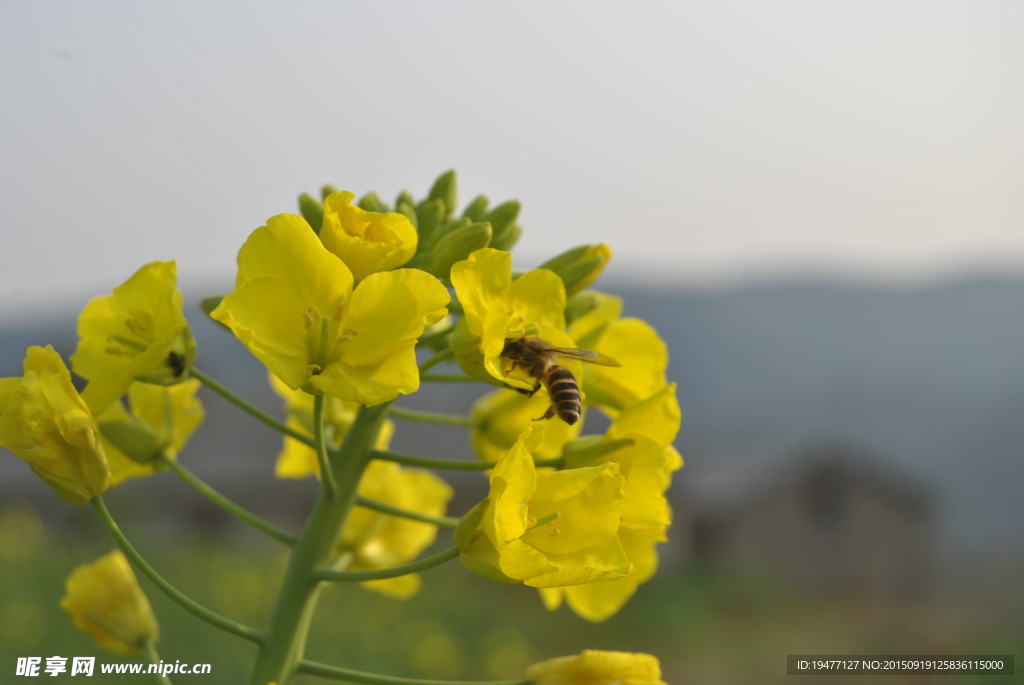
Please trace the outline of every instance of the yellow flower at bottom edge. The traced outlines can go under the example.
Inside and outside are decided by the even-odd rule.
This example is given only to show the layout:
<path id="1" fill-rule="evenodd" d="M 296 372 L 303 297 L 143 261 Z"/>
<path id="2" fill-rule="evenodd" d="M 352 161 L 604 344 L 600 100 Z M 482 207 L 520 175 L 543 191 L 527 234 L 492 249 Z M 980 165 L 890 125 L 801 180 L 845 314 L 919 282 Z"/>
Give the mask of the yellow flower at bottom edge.
<path id="1" fill-rule="evenodd" d="M 634 570 L 629 576 L 581 586 L 541 589 L 541 597 L 549 611 L 558 608 L 564 599 L 576 614 L 592 622 L 604 621 L 616 613 L 632 596 L 640 585 L 649 580 L 657 570 L 658 562 L 656 546 L 667 539 L 665 533 L 671 521 L 671 510 L 665 494 L 670 484 L 672 472 L 682 467 L 682 461 L 672 444 L 681 423 L 681 416 L 673 384 L 621 412 L 609 428 L 604 439 L 629 438 L 633 443 L 597 457 L 576 458 L 572 443 L 566 449 L 567 468 L 590 467 L 597 463 L 611 462 L 618 465 L 624 477 L 624 500 L 618 537 Z M 588 441 L 589 437 L 575 442 Z"/>
<path id="2" fill-rule="evenodd" d="M 66 580 L 66 593 L 59 606 L 69 613 L 75 626 L 93 637 L 100 647 L 119 654 L 137 656 L 145 653 L 145 645 L 157 641 L 158 625 L 149 603 L 141 589 L 127 560 L 120 551 L 115 550 L 93 563 L 78 566 Z"/>
<path id="3" fill-rule="evenodd" d="M 418 234 L 408 217 L 398 212 L 371 212 L 351 203 L 356 196 L 348 191 L 338 191 L 325 198 L 323 221 L 319 236 L 325 247 L 344 261 L 357 281 L 372 273 L 392 269 L 406 264 L 416 252 L 418 244 Z"/>
<path id="4" fill-rule="evenodd" d="M 63 499 L 73 504 L 85 504 L 109 488 L 110 474 L 105 454 L 100 444 L 97 425 L 87 405 L 72 384 L 70 374 L 59 355 L 51 346 L 27 348 L 23 364 L 24 376 L 0 379 L 0 444 L 29 463 L 31 469 L 38 475 Z"/>
<path id="5" fill-rule="evenodd" d="M 616 464 L 612 464 L 550 472 L 537 473 L 530 450 L 541 439 L 544 426 L 538 424 L 525 433 L 491 471 L 489 496 L 462 518 L 456 533 L 456 542 L 460 549 L 462 563 L 471 571 L 500 582 L 524 584 L 535 587 L 562 587 L 595 582 L 627 575 L 631 568 L 617 535 L 621 515 L 623 479 Z"/>
<path id="6" fill-rule="evenodd" d="M 338 547 L 340 552 L 347 552 L 352 555 L 352 561 L 346 568 L 350 570 L 389 568 L 410 562 L 435 541 L 437 525 L 398 517 L 355 505 L 342 528 Z M 372 461 L 365 472 L 357 490 L 358 494 L 410 511 L 431 516 L 443 516 L 453 493 L 452 488 L 443 480 L 429 471 L 412 468 L 403 468 L 394 462 Z M 404 600 L 416 593 L 419 587 L 419 579 L 417 573 L 405 576 L 361 583 L 362 587 Z"/>
<path id="7" fill-rule="evenodd" d="M 371 406 L 419 389 L 419 377 L 414 344 L 425 329 L 445 316 L 450 294 L 434 276 L 413 268 L 371 274 L 353 288 L 353 275 L 343 261 L 324 247 L 304 219 L 296 215 L 284 214 L 273 217 L 249 236 L 239 252 L 236 286 L 210 315 L 228 327 L 270 371 L 292 389 L 304 389 Z"/>
<path id="8" fill-rule="evenodd" d="M 177 274 L 175 261 L 159 262 L 145 264 L 125 282 L 114 289 L 112 294 L 94 298 L 83 309 L 78 320 L 79 342 L 71 360 L 75 373 L 89 381 L 83 395 L 91 410 L 98 414 L 123 395 L 132 381 L 138 379 L 154 383 L 169 385 L 182 381 L 195 356 L 195 345 L 182 309 L 182 295 L 176 288 Z"/>
<path id="9" fill-rule="evenodd" d="M 319 477 L 319 461 L 314 449 L 296 439 L 285 435 L 275 468 L 275 476 L 279 478 L 305 478 L 311 476 Z M 303 390 L 293 390 L 270 373 L 269 378 L 272 389 L 284 400 L 287 414 L 286 425 L 312 438 L 313 434 L 313 411 L 314 397 Z M 326 395 L 325 400 L 325 431 L 328 444 L 333 447 L 339 447 L 355 418 L 359 405 Z M 387 419 L 382 426 L 375 443 L 375 449 L 386 450 L 394 432 L 394 423 Z"/>
<path id="10" fill-rule="evenodd" d="M 148 438 L 147 444 L 160 447 L 159 453 L 174 459 L 204 419 L 205 413 L 202 404 L 196 395 L 201 383 L 194 378 L 176 385 L 164 386 L 135 382 L 127 389 L 130 414 L 118 400 L 99 416 L 102 444 L 106 453 L 111 474 L 111 487 L 116 486 L 128 479 L 148 476 L 163 469 L 161 462 L 155 459 L 142 462 L 126 454 L 127 445 L 119 445 L 117 433 L 111 433 L 111 427 L 127 426 Z"/>
<path id="11" fill-rule="evenodd" d="M 661 678 L 661 669 L 657 658 L 649 654 L 593 650 L 586 650 L 579 655 L 555 658 L 532 665 L 527 671 L 526 678 L 533 685 L 665 685 Z"/>

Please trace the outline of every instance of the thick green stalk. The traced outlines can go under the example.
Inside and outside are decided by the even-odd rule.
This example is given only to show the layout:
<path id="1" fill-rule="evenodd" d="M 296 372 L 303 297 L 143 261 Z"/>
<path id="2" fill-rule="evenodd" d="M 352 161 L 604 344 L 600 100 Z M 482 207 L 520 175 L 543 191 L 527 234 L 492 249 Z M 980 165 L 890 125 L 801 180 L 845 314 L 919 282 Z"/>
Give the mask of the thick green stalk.
<path id="1" fill-rule="evenodd" d="M 293 429 L 245 400 L 238 395 L 193 366 L 190 374 L 197 379 L 205 386 L 253 417 L 274 429 L 309 446 L 314 447 L 314 440 L 300 432 Z"/>
<path id="2" fill-rule="evenodd" d="M 362 408 L 346 435 L 341 449 L 330 459 L 330 468 L 338 485 L 337 497 L 330 498 L 322 491 L 293 551 L 267 630 L 267 639 L 261 647 L 251 679 L 251 685 L 264 685 L 273 682 L 283 685 L 291 685 L 304 652 L 306 639 L 315 608 L 321 583 L 313 579 L 313 571 L 329 564 L 343 523 L 356 499 L 356 491 L 380 428 L 388 411 L 388 404 Z"/>
<path id="3" fill-rule="evenodd" d="M 525 680 L 511 681 L 461 681 L 433 680 L 410 678 L 377 674 L 305 660 L 300 663 L 299 668 L 301 672 L 326 678 L 334 679 L 352 683 L 359 683 L 367 685 L 529 685 L 529 681 Z"/>
<path id="4" fill-rule="evenodd" d="M 92 503 L 127 558 L 163 592 L 170 598 L 195 616 L 226 631 L 261 644 L 265 636 L 260 631 L 228 618 L 209 609 L 188 597 L 175 588 L 152 567 L 130 543 L 113 518 L 106 506 L 101 496 L 95 496 Z"/>
<path id="5" fill-rule="evenodd" d="M 442 564 L 459 556 L 460 550 L 456 547 L 452 547 L 441 552 L 404 565 L 390 568 L 347 571 L 343 570 L 324 569 L 316 571 L 314 575 L 317 579 L 327 581 L 340 581 L 359 582 L 398 577 L 426 570 Z"/>
<path id="6" fill-rule="evenodd" d="M 287 545 L 293 545 L 297 538 L 267 521 L 240 506 L 210 486 L 176 460 L 164 456 L 160 459 L 187 484 L 200 494 L 231 515 Z"/>

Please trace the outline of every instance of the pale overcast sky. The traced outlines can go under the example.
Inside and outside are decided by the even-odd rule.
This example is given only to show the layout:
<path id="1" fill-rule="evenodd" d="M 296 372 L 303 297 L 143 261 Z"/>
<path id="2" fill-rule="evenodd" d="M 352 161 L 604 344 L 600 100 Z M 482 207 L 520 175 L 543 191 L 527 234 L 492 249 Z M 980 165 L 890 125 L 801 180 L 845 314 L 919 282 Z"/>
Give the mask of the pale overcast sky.
<path id="1" fill-rule="evenodd" d="M 358 192 L 375 189 L 390 197 L 405 186 L 421 193 L 439 170 L 458 168 L 465 199 L 477 192 L 524 201 L 521 265 L 576 243 L 606 241 L 616 250 L 614 276 L 710 283 L 745 281 L 769 274 L 816 272 L 874 279 L 934 278 L 989 266 L 1024 272 L 1024 2 L 1009 0 L 658 2 L 38 2 L 0 1 L 0 207 L 3 211 L 0 311 L 36 309 L 105 292 L 147 260 L 176 258 L 185 284 L 229 283 L 238 246 L 268 215 L 293 210 L 296 193 L 330 182 Z"/>

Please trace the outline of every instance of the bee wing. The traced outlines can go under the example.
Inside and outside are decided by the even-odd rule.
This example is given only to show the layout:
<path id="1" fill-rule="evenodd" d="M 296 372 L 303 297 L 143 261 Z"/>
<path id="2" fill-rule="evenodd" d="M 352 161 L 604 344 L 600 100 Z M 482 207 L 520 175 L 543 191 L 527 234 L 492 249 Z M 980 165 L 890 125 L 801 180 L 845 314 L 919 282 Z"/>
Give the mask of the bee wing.
<path id="1" fill-rule="evenodd" d="M 605 355 L 588 350 L 573 348 L 551 348 L 551 352 L 562 356 L 571 357 L 581 361 L 605 366 L 620 367 L 621 363 Z"/>

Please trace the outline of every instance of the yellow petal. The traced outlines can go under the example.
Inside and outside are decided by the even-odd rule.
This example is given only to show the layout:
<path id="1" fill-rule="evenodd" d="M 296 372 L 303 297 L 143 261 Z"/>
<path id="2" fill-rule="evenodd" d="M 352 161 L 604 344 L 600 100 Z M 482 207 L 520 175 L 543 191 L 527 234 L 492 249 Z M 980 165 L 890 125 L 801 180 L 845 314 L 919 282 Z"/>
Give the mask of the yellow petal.
<path id="1" fill-rule="evenodd" d="M 661 679 L 660 664 L 656 658 L 647 654 L 591 650 L 585 650 L 581 655 L 561 657 L 534 664 L 528 669 L 526 675 L 528 681 L 533 685 L 666 685 Z"/>
<path id="2" fill-rule="evenodd" d="M 666 449 L 675 439 L 681 425 L 681 412 L 676 395 L 676 384 L 671 384 L 651 396 L 627 408 L 613 421 L 607 433 L 608 437 L 625 437 L 635 433 L 651 438 Z"/>
<path id="3" fill-rule="evenodd" d="M 367 211 L 353 204 L 354 194 L 348 191 L 338 191 L 325 198 L 323 223 L 320 232 L 320 238 L 327 249 L 341 258 L 350 268 L 356 279 L 362 279 L 375 272 L 396 268 L 408 262 L 416 252 L 418 241 L 416 229 L 404 214 L 393 212 L 382 213 Z"/>
<path id="4" fill-rule="evenodd" d="M 458 262 L 452 266 L 450 279 L 457 293 L 464 312 L 464 319 L 471 333 L 477 337 L 481 337 L 484 319 L 496 302 L 503 297 L 511 283 L 511 253 L 490 248 L 484 248 L 471 254 L 468 259 Z"/>

